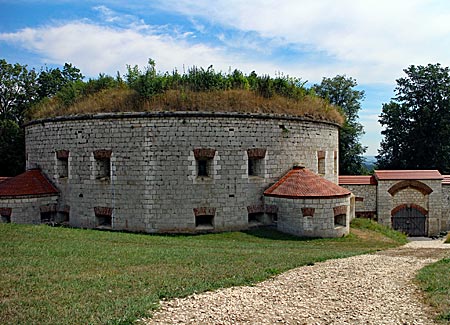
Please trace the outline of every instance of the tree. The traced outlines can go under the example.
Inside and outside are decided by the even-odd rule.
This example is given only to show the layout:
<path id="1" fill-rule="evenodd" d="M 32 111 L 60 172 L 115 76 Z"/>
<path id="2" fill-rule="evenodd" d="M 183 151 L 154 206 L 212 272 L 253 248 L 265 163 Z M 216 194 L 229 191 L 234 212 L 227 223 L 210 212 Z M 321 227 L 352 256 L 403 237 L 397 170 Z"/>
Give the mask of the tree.
<path id="1" fill-rule="evenodd" d="M 24 136 L 23 131 L 15 121 L 5 119 L 7 120 L 0 120 L 0 176 L 14 176 L 20 173 L 24 170 L 25 166 Z"/>
<path id="2" fill-rule="evenodd" d="M 450 71 L 448 67 L 443 67 L 439 64 L 429 64 L 425 66 L 411 66 L 404 70 L 406 76 L 397 80 L 396 97 L 389 103 L 383 106 L 379 121 L 386 128 L 381 132 L 384 136 L 379 152 L 378 159 L 380 168 L 391 169 L 403 168 L 408 169 L 438 169 L 442 173 L 450 173 Z"/>
<path id="3" fill-rule="evenodd" d="M 5 59 L 0 59 L 0 120 L 9 119 L 22 124 L 24 112 L 38 99 L 36 78 L 37 78 L 36 72 L 33 70 L 28 71 L 26 65 L 21 65 L 17 63 L 13 65 L 8 63 Z"/>
<path id="4" fill-rule="evenodd" d="M 73 91 L 69 92 L 66 88 L 70 90 L 75 87 L 69 87 L 69 86 L 80 82 L 83 77 L 79 70 L 70 64 L 66 63 L 61 71 L 59 68 L 42 70 L 38 76 L 34 69 L 28 70 L 26 65 L 14 64 L 9 64 L 6 60 L 0 59 L 0 176 L 14 176 L 24 170 L 25 161 L 24 138 L 23 131 L 20 127 L 24 119 L 25 112 L 40 100 L 51 97 L 64 90 L 72 96 Z"/>
<path id="5" fill-rule="evenodd" d="M 53 96 L 58 92 L 64 87 L 70 83 L 81 81 L 85 77 L 81 74 L 80 70 L 69 63 L 66 63 L 61 71 L 59 68 L 41 70 L 38 79 L 38 91 L 39 99 Z"/>
<path id="6" fill-rule="evenodd" d="M 359 142 L 360 138 L 364 133 L 363 127 L 358 121 L 358 113 L 361 108 L 361 102 L 364 98 L 364 91 L 354 89 L 357 85 L 356 79 L 342 75 L 338 75 L 333 78 L 323 78 L 321 84 L 314 84 L 313 89 L 317 95 L 328 100 L 332 104 L 341 108 L 346 118 L 346 120 L 341 128 L 339 136 L 339 152 L 340 156 L 339 165 L 339 173 L 344 174 L 351 175 L 364 173 L 365 171 L 363 155 L 367 149 Z"/>

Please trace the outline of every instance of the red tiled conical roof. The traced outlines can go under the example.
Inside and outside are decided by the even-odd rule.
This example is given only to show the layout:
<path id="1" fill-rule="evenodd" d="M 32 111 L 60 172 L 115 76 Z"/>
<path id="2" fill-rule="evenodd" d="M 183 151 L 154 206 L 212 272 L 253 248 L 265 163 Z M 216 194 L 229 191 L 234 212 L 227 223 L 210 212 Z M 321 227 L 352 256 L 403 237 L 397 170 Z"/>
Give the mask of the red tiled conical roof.
<path id="1" fill-rule="evenodd" d="M 0 183 L 0 197 L 30 196 L 36 196 L 55 195 L 59 193 L 59 192 L 48 180 L 42 173 L 40 170 L 34 169 L 33 170 L 29 170 L 17 176 L 9 178 L 1 182 Z"/>
<path id="2" fill-rule="evenodd" d="M 265 196 L 279 197 L 296 199 L 297 198 L 318 198 L 343 197 L 351 194 L 350 191 L 320 176 L 305 168 L 295 167 L 290 171 L 277 182 L 264 192 Z"/>

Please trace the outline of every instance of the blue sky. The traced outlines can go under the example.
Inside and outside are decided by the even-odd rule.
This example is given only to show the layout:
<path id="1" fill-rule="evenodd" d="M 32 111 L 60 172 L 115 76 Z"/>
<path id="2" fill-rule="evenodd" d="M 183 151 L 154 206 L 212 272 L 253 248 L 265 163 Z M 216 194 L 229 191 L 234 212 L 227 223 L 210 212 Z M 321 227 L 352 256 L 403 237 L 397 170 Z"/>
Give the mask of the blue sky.
<path id="1" fill-rule="evenodd" d="M 410 65 L 424 65 L 438 62 L 445 66 L 450 66 L 450 3 L 445 0 L 364 0 L 318 0 L 314 1 L 296 0 L 274 1 L 201 0 L 107 1 L 63 1 L 0 0 L 0 57 L 11 63 L 17 62 L 39 69 L 43 66 L 60 66 L 67 62 L 74 63 L 87 77 L 94 77 L 101 73 L 125 73 L 126 64 L 144 66 L 150 57 L 155 59 L 159 71 L 170 71 L 194 65 L 206 67 L 213 65 L 216 70 L 226 71 L 236 68 L 248 73 L 254 70 L 259 74 L 274 75 L 279 72 L 307 80 L 309 84 L 318 83 L 325 77 L 333 77 L 341 73 L 355 78 L 366 95 L 360 114 L 360 122 L 364 125 L 366 133 L 361 142 L 368 147 L 367 155 L 376 155 L 381 137 L 378 119 L 382 105 L 394 96 L 395 80 L 403 76 L 403 70 Z"/>

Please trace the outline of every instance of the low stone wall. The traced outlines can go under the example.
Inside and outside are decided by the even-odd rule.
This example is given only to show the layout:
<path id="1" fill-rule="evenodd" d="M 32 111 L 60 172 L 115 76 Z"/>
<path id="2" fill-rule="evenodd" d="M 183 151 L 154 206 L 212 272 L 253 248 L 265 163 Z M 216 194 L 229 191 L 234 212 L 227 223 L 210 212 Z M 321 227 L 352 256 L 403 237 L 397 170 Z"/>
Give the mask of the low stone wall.
<path id="1" fill-rule="evenodd" d="M 265 197 L 266 203 L 278 206 L 278 218 L 277 227 L 280 231 L 298 236 L 313 237 L 341 237 L 349 234 L 350 212 L 350 195 L 343 198 L 302 199 L 296 199 L 273 197 Z"/>
<path id="2" fill-rule="evenodd" d="M 10 222 L 22 224 L 41 224 L 41 212 L 52 212 L 57 213 L 57 204 L 58 196 L 46 196 L 42 197 L 30 197 L 8 198 L 0 198 L 0 213 L 3 222 L 6 222 L 8 216 Z"/>
<path id="3" fill-rule="evenodd" d="M 362 217 L 367 218 L 376 219 L 377 209 L 377 185 L 366 185 L 368 184 L 360 185 L 354 185 L 356 184 L 349 185 L 341 184 L 341 186 L 350 190 L 354 194 L 355 198 L 355 213 L 356 217 Z"/>
<path id="4" fill-rule="evenodd" d="M 450 231 L 450 184 L 443 184 L 442 189 L 442 212 L 441 227 L 441 231 Z"/>

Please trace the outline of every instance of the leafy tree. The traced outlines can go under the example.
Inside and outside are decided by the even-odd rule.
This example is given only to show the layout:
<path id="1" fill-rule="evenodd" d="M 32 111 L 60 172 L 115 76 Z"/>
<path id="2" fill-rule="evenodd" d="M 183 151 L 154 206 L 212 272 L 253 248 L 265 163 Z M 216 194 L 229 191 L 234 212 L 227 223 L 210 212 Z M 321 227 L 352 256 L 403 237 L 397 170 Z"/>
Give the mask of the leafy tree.
<path id="1" fill-rule="evenodd" d="M 25 167 L 25 161 L 24 138 L 23 130 L 19 127 L 17 123 L 11 120 L 6 119 L 4 120 L 0 120 L 0 176 L 14 176 L 22 172 Z"/>
<path id="2" fill-rule="evenodd" d="M 389 103 L 383 105 L 380 123 L 386 128 L 381 132 L 384 136 L 377 158 L 380 168 L 393 169 L 405 168 L 410 169 L 437 169 L 444 173 L 450 173 L 450 71 L 448 67 L 443 67 L 439 64 L 429 64 L 425 66 L 411 66 L 404 70 L 406 76 L 397 80 L 396 97 Z"/>
<path id="3" fill-rule="evenodd" d="M 367 149 L 359 142 L 360 138 L 364 133 L 363 127 L 358 121 L 358 113 L 361 108 L 361 102 L 364 98 L 364 91 L 354 89 L 357 85 L 356 79 L 342 75 L 338 75 L 333 78 L 323 78 L 321 84 L 315 84 L 312 89 L 322 98 L 328 99 L 330 103 L 341 108 L 346 118 L 339 135 L 339 151 L 340 155 L 339 166 L 339 173 L 348 175 L 365 173 L 364 160 L 362 156 Z"/>
<path id="4" fill-rule="evenodd" d="M 40 99 L 53 96 L 69 83 L 81 81 L 85 77 L 81 74 L 80 70 L 69 63 L 65 63 L 65 64 L 62 70 L 58 68 L 41 70 L 38 79 L 38 93 Z"/>
<path id="5" fill-rule="evenodd" d="M 37 77 L 35 70 L 28 70 L 26 65 L 21 65 L 17 63 L 13 65 L 8 63 L 5 59 L 0 59 L 0 120 L 10 119 L 16 122 L 21 123 L 23 120 L 23 113 L 38 99 L 36 79 Z"/>
<path id="6" fill-rule="evenodd" d="M 38 76 L 34 69 L 28 70 L 26 65 L 17 64 L 9 64 L 6 60 L 0 59 L 0 176 L 13 176 L 23 171 L 25 166 L 24 143 L 24 139 L 23 130 L 19 127 L 23 123 L 25 112 L 40 100 L 56 95 L 58 92 L 66 95 L 63 100 L 70 101 L 74 96 L 78 94 L 76 84 L 81 82 L 83 77 L 79 70 L 70 64 L 66 63 L 62 69 L 51 69 L 41 70 Z"/>

